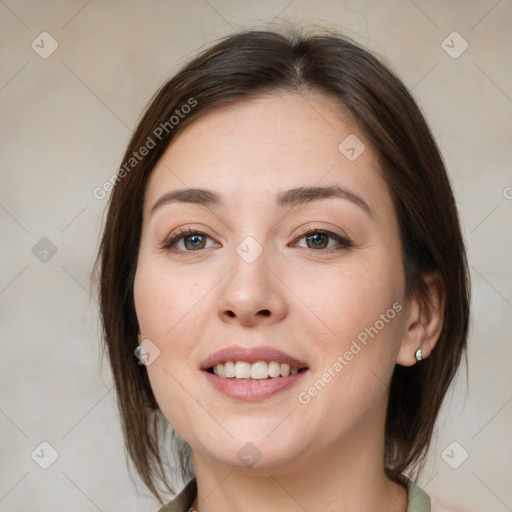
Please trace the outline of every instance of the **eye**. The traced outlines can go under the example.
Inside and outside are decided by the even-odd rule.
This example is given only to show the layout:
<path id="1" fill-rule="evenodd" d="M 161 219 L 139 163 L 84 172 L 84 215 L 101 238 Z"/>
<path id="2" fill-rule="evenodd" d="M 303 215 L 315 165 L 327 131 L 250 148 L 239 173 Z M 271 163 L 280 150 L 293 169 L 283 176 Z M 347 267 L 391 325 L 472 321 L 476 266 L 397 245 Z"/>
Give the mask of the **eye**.
<path id="1" fill-rule="evenodd" d="M 207 234 L 198 230 L 190 228 L 182 228 L 172 233 L 164 242 L 160 247 L 160 249 L 167 250 L 172 250 L 184 252 L 192 252 L 211 247 L 220 246 L 212 240 Z M 213 243 L 208 245 L 208 241 L 209 240 Z"/>
<path id="2" fill-rule="evenodd" d="M 295 245 L 318 251 L 331 252 L 348 248 L 353 246 L 352 242 L 346 238 L 329 231 L 317 228 L 314 228 L 302 233 L 298 241 L 305 240 L 305 246 L 297 243 Z"/>
<path id="3" fill-rule="evenodd" d="M 213 247 L 219 247 L 219 244 L 213 241 L 210 236 L 203 232 L 189 227 L 179 229 L 172 233 L 159 248 L 163 250 L 171 250 L 181 252 L 194 252 Z M 316 251 L 327 252 L 327 253 L 348 248 L 353 246 L 352 242 L 345 237 L 336 234 L 336 233 L 318 228 L 305 230 L 293 245 Z M 303 240 L 305 241 L 305 246 L 298 243 Z"/>

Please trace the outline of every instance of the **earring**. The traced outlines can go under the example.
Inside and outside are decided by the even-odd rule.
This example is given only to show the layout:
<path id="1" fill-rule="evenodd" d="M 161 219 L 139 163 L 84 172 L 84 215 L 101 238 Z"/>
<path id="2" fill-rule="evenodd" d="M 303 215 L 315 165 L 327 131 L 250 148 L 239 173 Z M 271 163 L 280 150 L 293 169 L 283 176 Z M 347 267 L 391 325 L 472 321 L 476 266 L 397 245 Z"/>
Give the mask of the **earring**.
<path id="1" fill-rule="evenodd" d="M 418 362 L 422 360 L 423 360 L 422 350 L 420 347 L 415 353 L 415 357 L 417 361 Z"/>
<path id="2" fill-rule="evenodd" d="M 139 366 L 140 365 L 145 365 L 145 361 L 147 356 L 147 354 L 143 353 L 143 350 L 141 345 L 139 345 L 135 348 L 134 352 L 134 356 L 137 358 Z"/>
<path id="3" fill-rule="evenodd" d="M 140 365 L 145 365 L 145 358 L 146 354 L 143 353 L 143 349 L 141 345 L 140 344 L 135 348 L 134 353 L 135 357 L 137 358 L 139 366 Z M 139 333 L 138 334 L 138 338 L 139 342 L 142 335 L 143 334 Z"/>

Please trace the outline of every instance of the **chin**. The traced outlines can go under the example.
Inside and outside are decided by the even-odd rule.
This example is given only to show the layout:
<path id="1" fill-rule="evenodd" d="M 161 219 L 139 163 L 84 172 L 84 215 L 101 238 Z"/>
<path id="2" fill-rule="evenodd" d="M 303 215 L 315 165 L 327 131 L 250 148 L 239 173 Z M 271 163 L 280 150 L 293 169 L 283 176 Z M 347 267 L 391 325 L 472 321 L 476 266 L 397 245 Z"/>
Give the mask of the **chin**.
<path id="1" fill-rule="evenodd" d="M 268 436 L 269 430 L 251 435 L 241 434 L 212 446 L 212 439 L 204 440 L 203 446 L 198 450 L 202 453 L 207 453 L 208 457 L 238 471 L 246 470 L 253 472 L 283 469 L 298 461 L 306 450 L 308 443 L 304 443 L 302 449 L 297 436 L 292 436 L 289 432 L 285 432 L 286 436 L 279 436 L 275 432 Z"/>

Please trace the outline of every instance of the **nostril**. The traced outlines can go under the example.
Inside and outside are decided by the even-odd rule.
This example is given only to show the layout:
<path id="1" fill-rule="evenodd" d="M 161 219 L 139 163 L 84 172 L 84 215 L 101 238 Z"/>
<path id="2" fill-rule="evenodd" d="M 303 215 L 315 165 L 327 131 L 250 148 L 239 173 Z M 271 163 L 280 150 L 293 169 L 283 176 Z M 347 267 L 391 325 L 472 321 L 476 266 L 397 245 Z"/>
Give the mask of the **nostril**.
<path id="1" fill-rule="evenodd" d="M 260 313 L 261 314 L 264 316 L 269 316 L 271 314 L 269 310 L 267 309 L 263 310 L 261 310 Z"/>
<path id="2" fill-rule="evenodd" d="M 230 309 L 229 311 L 228 309 L 227 314 L 230 317 L 235 317 L 234 311 L 233 313 Z"/>

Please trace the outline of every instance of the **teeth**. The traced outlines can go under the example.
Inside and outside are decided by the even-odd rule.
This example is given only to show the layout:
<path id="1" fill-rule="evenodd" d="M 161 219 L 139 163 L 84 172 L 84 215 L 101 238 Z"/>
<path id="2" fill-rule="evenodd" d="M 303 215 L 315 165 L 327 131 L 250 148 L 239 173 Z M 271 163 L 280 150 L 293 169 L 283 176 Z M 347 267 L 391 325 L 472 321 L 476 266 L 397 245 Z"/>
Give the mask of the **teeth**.
<path id="1" fill-rule="evenodd" d="M 235 364 L 235 377 L 238 379 L 246 379 L 251 377 L 251 366 L 248 362 L 242 361 L 237 361 Z"/>
<path id="2" fill-rule="evenodd" d="M 268 378 L 268 366 L 266 362 L 257 362 L 251 365 L 250 373 L 250 377 L 253 379 L 264 379 Z"/>
<path id="3" fill-rule="evenodd" d="M 223 364 L 219 364 L 214 367 L 214 374 L 220 377 L 225 377 L 225 365 Z"/>
<path id="4" fill-rule="evenodd" d="M 234 378 L 236 374 L 235 373 L 235 363 L 233 362 L 226 362 L 224 366 L 225 376 L 227 378 Z"/>
<path id="5" fill-rule="evenodd" d="M 268 376 L 273 378 L 275 377 L 279 377 L 281 374 L 281 365 L 274 361 L 268 364 Z"/>
<path id="6" fill-rule="evenodd" d="M 214 374 L 220 377 L 235 379 L 250 379 L 261 380 L 269 378 L 284 377 L 293 376 L 299 374 L 299 368 L 292 367 L 288 364 L 274 361 L 267 362 L 263 361 L 259 361 L 252 364 L 245 361 L 229 361 L 224 363 L 220 363 L 213 367 Z"/>

